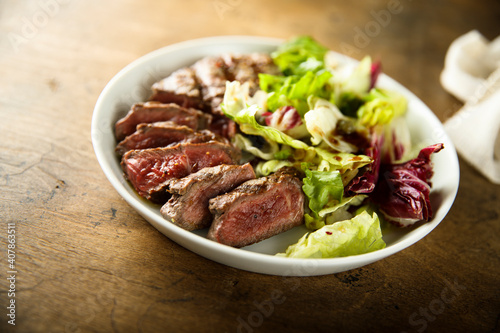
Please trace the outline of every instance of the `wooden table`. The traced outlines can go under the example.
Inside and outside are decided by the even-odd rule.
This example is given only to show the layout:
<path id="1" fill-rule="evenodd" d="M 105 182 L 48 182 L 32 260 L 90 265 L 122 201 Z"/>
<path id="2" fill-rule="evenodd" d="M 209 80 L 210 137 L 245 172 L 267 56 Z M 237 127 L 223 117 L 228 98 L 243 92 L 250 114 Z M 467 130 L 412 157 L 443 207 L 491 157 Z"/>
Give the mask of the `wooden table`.
<path id="1" fill-rule="evenodd" d="M 358 331 L 383 332 L 491 332 L 500 330 L 500 230 L 499 207 L 500 187 L 493 185 L 461 159 L 461 183 L 456 201 L 447 217 L 430 235 L 410 248 L 369 266 L 333 275 L 302 278 L 261 275 L 227 267 L 194 254 L 169 240 L 144 220 L 116 193 L 101 171 L 92 149 L 90 131 L 93 107 L 104 86 L 121 68 L 140 56 L 168 44 L 199 37 L 238 34 L 286 38 L 298 34 L 310 34 L 327 46 L 360 59 L 367 53 L 382 61 L 385 72 L 412 90 L 444 121 L 462 106 L 440 87 L 439 77 L 447 47 L 457 37 L 475 28 L 491 39 L 500 34 L 500 2 L 491 0 L 481 2 L 462 0 L 434 1 L 389 0 L 385 1 L 263 1 L 221 0 L 159 1 L 3 0 L 0 5 L 0 209 L 2 221 L 0 275 L 0 332 L 331 332 Z M 8 231 L 15 230 L 15 297 L 9 296 Z M 8 324 L 10 299 L 15 299 L 15 326 Z"/>

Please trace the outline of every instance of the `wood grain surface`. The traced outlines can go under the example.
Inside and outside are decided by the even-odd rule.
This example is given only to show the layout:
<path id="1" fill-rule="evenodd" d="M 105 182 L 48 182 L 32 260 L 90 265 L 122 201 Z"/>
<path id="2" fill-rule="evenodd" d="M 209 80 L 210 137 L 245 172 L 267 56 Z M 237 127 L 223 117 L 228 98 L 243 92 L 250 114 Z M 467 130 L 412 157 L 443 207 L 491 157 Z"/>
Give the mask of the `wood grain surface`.
<path id="1" fill-rule="evenodd" d="M 423 1 L 400 0 L 324 1 L 279 0 L 275 1 L 209 0 L 163 1 L 143 0 L 107 1 L 57 0 L 22 1 L 6 0 L 0 1 L 0 222 L 0 331 L 7 332 L 500 332 L 500 229 L 499 186 L 493 185 L 462 160 L 459 194 L 448 216 L 431 234 L 410 248 L 369 266 L 333 275 L 302 278 L 261 275 L 227 267 L 192 253 L 166 238 L 136 213 L 114 190 L 97 164 L 91 142 L 90 130 L 93 107 L 104 86 L 121 68 L 146 53 L 173 43 L 199 37 L 222 35 L 253 35 L 285 38 L 308 33 L 330 48 L 360 59 L 366 54 L 382 61 L 384 72 L 408 87 L 444 121 L 462 106 L 458 101 L 443 90 L 438 80 L 448 45 L 457 37 L 475 28 L 491 39 L 500 35 L 500 2 L 492 0 L 477 1 L 461 0 Z M 9 223 L 16 231 L 15 327 L 9 323 L 8 237 Z"/>

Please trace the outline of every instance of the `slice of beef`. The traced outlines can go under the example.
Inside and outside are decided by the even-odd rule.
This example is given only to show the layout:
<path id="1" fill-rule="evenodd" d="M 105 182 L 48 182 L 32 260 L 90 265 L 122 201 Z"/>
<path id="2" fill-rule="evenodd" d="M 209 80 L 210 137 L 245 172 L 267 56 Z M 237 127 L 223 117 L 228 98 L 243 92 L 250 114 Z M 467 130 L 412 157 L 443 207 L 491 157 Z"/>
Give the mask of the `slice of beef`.
<path id="1" fill-rule="evenodd" d="M 263 73 L 277 75 L 281 74 L 278 67 L 274 63 L 271 57 L 267 54 L 262 53 L 240 54 L 228 54 L 230 53 L 221 55 L 226 66 L 226 72 L 229 81 L 238 81 L 242 83 L 248 82 L 250 89 L 250 94 L 253 95 L 259 88 L 259 81 L 258 74 Z"/>
<path id="2" fill-rule="evenodd" d="M 149 100 L 154 101 L 158 101 L 164 103 L 174 103 L 187 108 L 204 109 L 205 105 L 202 98 L 201 87 L 196 77 L 194 69 L 190 67 L 185 67 L 174 72 L 169 76 L 160 81 L 153 84 L 152 89 L 153 93 Z"/>
<path id="3" fill-rule="evenodd" d="M 227 139 L 208 130 L 195 131 L 187 126 L 179 125 L 169 121 L 167 122 L 144 123 L 138 125 L 136 132 L 128 136 L 116 146 L 116 152 L 121 155 L 130 150 L 162 147 L 166 147 L 175 144 L 184 142 L 197 143 L 212 141 L 217 141 L 225 143 L 230 143 Z"/>
<path id="4" fill-rule="evenodd" d="M 198 171 L 206 167 L 210 167 L 222 164 L 237 164 L 239 157 L 239 152 L 233 146 L 218 142 L 213 141 L 204 143 L 181 143 L 174 146 L 161 148 L 154 148 L 129 151 L 123 155 L 121 165 L 126 177 L 134 187 L 139 195 L 156 203 L 163 203 L 170 197 L 166 191 L 170 181 L 174 178 L 181 178 Z"/>
<path id="5" fill-rule="evenodd" d="M 173 194 L 169 201 L 161 207 L 161 214 L 175 224 L 187 230 L 192 230 L 205 228 L 211 225 L 213 217 L 209 209 L 209 199 L 232 190 L 242 183 L 255 178 L 254 170 L 250 164 L 238 165 L 223 165 L 204 168 L 183 178 L 172 180 L 169 187 L 169 192 Z"/>
<path id="6" fill-rule="evenodd" d="M 245 54 L 244 55 L 227 53 L 219 56 L 210 56 L 202 58 L 189 67 L 182 68 L 172 73 L 171 75 L 160 81 L 155 83 L 152 87 L 153 93 L 149 100 L 165 103 L 175 103 L 185 107 L 191 107 L 215 114 L 223 115 L 223 113 L 220 107 L 225 91 L 226 81 L 232 81 L 237 80 L 243 83 L 248 81 L 252 95 L 259 89 L 258 76 L 259 73 L 280 74 L 278 67 L 274 64 L 271 58 L 268 54 L 261 53 Z"/>
<path id="7" fill-rule="evenodd" d="M 237 131 L 237 127 L 236 123 L 232 120 L 223 115 L 218 115 L 214 114 L 212 121 L 209 126 L 208 129 L 213 132 L 223 137 L 230 139 L 234 137 Z"/>
<path id="8" fill-rule="evenodd" d="M 208 238 L 223 244 L 235 247 L 243 247 L 263 240 L 288 230 L 303 223 L 304 207 L 305 196 L 302 190 L 302 183 L 296 170 L 287 166 L 272 175 L 245 182 L 232 191 L 209 200 L 209 209 L 214 215 L 214 220 L 208 232 Z"/>
<path id="9" fill-rule="evenodd" d="M 226 71 L 226 66 L 221 56 L 215 56 L 213 57 L 205 57 L 198 61 L 192 66 L 201 87 L 202 97 L 204 101 L 209 107 L 213 113 L 222 114 L 219 106 L 223 99 L 225 91 L 226 82 L 228 79 Z"/>
<path id="10" fill-rule="evenodd" d="M 278 68 L 273 62 L 271 58 L 268 54 L 261 53 L 245 54 L 244 55 L 238 54 L 227 53 L 214 57 L 207 57 L 202 59 L 194 64 L 193 68 L 201 86 L 202 97 L 206 104 L 208 104 L 214 114 L 223 114 L 220 105 L 223 100 L 225 89 L 226 81 L 232 81 L 237 80 L 242 83 L 249 82 L 251 96 L 259 89 L 258 73 L 265 73 L 278 75 L 280 73 Z"/>
<path id="11" fill-rule="evenodd" d="M 205 113 L 195 109 L 185 108 L 173 103 L 167 104 L 156 102 L 147 102 L 133 105 L 131 109 L 126 116 L 118 121 L 115 125 L 115 135 L 118 141 L 122 140 L 127 136 L 135 132 L 138 124 L 145 123 L 150 123 L 164 121 L 171 121 L 180 125 L 184 125 L 196 130 L 207 128 L 211 121 L 212 117 Z"/>

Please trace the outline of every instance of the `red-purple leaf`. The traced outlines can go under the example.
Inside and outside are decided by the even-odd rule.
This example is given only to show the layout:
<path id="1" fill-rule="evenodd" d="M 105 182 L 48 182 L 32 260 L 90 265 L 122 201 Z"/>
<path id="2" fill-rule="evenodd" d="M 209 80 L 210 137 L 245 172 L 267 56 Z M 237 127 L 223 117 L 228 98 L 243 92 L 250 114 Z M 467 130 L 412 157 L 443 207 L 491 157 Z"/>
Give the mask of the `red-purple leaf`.
<path id="1" fill-rule="evenodd" d="M 429 197 L 431 188 L 431 184 L 430 180 L 433 174 L 432 165 L 430 156 L 444 148 L 444 144 L 435 144 L 421 150 L 418 157 L 407 162 L 399 164 L 382 165 L 380 171 L 380 177 L 371 198 L 378 205 L 381 212 L 388 221 L 402 227 L 411 225 L 421 220 L 429 221 L 432 216 L 432 209 Z"/>
<path id="2" fill-rule="evenodd" d="M 371 67 L 370 78 L 370 89 L 374 88 L 376 84 L 378 77 L 382 70 L 380 61 L 379 61 L 372 63 Z"/>
<path id="3" fill-rule="evenodd" d="M 364 172 L 359 176 L 355 178 L 346 186 L 345 191 L 348 196 L 358 194 L 369 194 L 374 190 L 379 177 L 379 172 L 381 161 L 381 155 L 380 155 L 383 142 L 383 137 L 377 133 L 372 134 L 372 141 L 370 147 L 366 149 L 364 154 L 371 158 L 373 161 L 370 165 L 366 166 Z"/>

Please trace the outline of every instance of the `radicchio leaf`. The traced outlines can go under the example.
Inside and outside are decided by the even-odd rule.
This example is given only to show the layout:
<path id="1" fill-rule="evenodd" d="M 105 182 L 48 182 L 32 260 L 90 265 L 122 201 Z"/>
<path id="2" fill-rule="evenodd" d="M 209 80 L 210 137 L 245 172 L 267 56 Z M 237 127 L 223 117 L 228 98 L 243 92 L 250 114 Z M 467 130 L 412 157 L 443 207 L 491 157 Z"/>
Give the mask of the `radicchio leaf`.
<path id="1" fill-rule="evenodd" d="M 262 114 L 265 120 L 266 125 L 277 129 L 295 138 L 301 138 L 309 135 L 300 115 L 297 111 L 293 106 L 283 106 L 272 112 L 266 112 Z"/>
<path id="2" fill-rule="evenodd" d="M 368 156 L 372 161 L 372 163 L 364 167 L 364 172 L 360 175 L 355 178 L 347 185 L 345 189 L 345 193 L 349 196 L 357 194 L 369 194 L 374 190 L 378 180 L 379 176 L 379 172 L 381 161 L 381 151 L 383 143 L 383 136 L 379 132 L 381 131 L 373 131 L 372 138 L 370 147 L 366 149 L 364 154 Z"/>
<path id="3" fill-rule="evenodd" d="M 293 106 L 285 106 L 277 109 L 274 113 L 268 112 L 264 113 L 263 115 L 265 118 L 266 125 L 274 127 L 282 131 L 286 131 L 302 124 L 301 117 Z"/>
<path id="4" fill-rule="evenodd" d="M 409 226 L 421 220 L 429 221 L 432 216 L 432 210 L 429 196 L 431 188 L 431 184 L 430 180 L 433 174 L 432 163 L 430 159 L 431 154 L 439 152 L 445 146 L 442 144 L 436 144 L 422 149 L 417 158 L 411 160 L 406 163 L 381 165 L 380 173 L 380 177 L 372 196 L 372 200 L 377 203 L 381 212 L 388 221 L 396 225 L 403 227 Z"/>
<path id="5" fill-rule="evenodd" d="M 371 64 L 370 79 L 370 89 L 374 88 L 376 84 L 378 77 L 380 74 L 382 70 L 381 62 L 380 61 L 376 61 Z"/>

